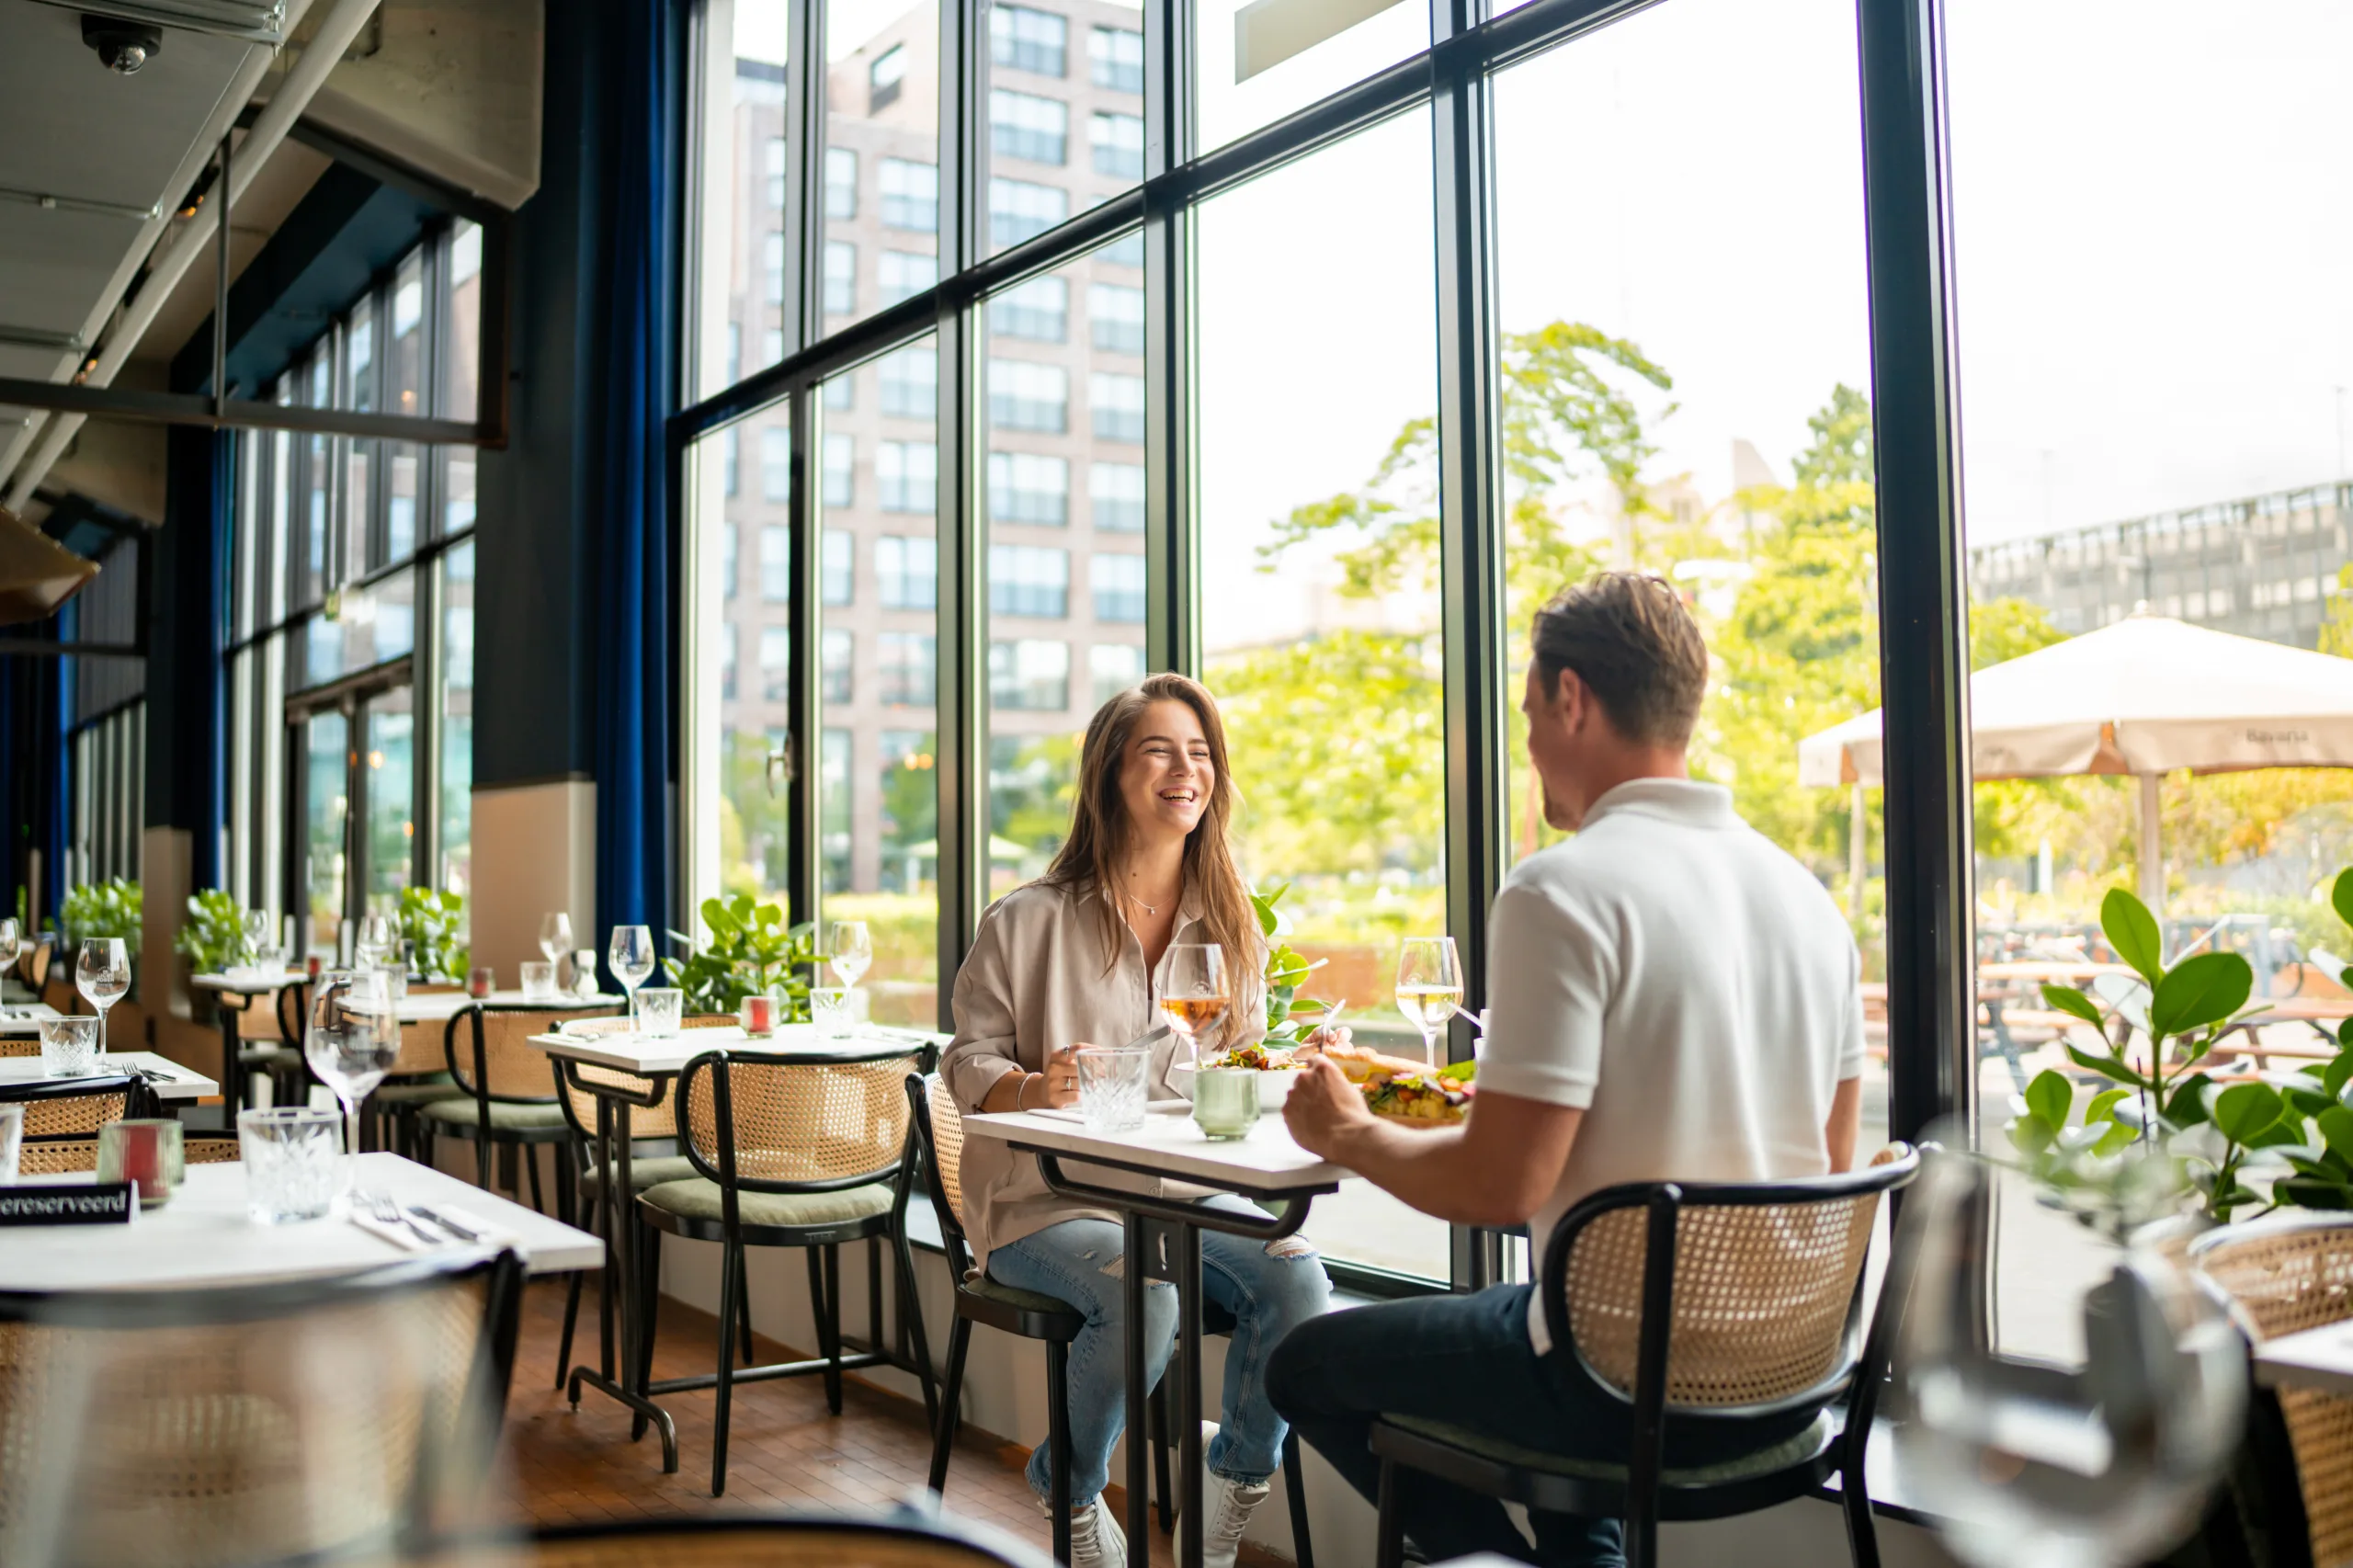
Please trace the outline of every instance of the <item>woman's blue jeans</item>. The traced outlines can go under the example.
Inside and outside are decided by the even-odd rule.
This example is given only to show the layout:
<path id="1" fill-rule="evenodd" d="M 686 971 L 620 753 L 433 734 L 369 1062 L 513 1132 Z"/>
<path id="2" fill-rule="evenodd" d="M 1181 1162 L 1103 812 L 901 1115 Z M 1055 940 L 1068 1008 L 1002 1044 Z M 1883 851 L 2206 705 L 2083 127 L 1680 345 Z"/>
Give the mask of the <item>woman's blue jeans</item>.
<path id="1" fill-rule="evenodd" d="M 990 1252 L 987 1273 L 1001 1284 L 1060 1298 L 1085 1315 L 1086 1324 L 1069 1347 L 1067 1379 L 1074 1505 L 1084 1505 L 1097 1496 L 1108 1480 L 1111 1449 L 1125 1429 L 1125 1309 L 1123 1231 L 1118 1223 L 1084 1218 L 1062 1222 Z M 1264 1482 L 1278 1466 L 1287 1427 L 1267 1398 L 1265 1376 L 1268 1358 L 1291 1328 L 1325 1312 L 1330 1283 L 1313 1249 L 1296 1238 L 1270 1244 L 1256 1239 L 1206 1231 L 1200 1233 L 1203 1296 L 1231 1312 L 1236 1323 L 1225 1360 L 1222 1426 L 1206 1456 L 1210 1471 L 1240 1483 Z M 1175 1285 L 1153 1278 L 1144 1290 L 1146 1387 L 1156 1384 L 1170 1358 L 1177 1324 Z M 1051 1496 L 1050 1442 L 1039 1444 L 1028 1467 L 1028 1480 L 1040 1498 Z M 1209 1203 L 1245 1212 L 1257 1212 L 1237 1198 L 1219 1198 Z"/>

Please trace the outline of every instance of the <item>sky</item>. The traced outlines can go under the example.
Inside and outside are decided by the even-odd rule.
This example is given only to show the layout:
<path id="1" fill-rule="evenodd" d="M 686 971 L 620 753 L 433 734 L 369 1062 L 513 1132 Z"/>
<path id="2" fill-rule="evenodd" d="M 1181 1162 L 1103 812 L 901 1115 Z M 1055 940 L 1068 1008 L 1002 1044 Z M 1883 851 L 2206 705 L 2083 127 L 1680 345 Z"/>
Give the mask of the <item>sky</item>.
<path id="1" fill-rule="evenodd" d="M 2222 7 L 2180 0 L 1956 0 L 1947 7 L 1965 523 L 1978 543 L 2329 481 L 2353 436 L 2353 123 L 2341 112 L 2353 83 L 2353 7 L 2336 0 L 2260 0 Z M 1654 397 L 1654 479 L 1687 473 L 1710 498 L 1729 490 L 1732 441 L 1749 439 L 1782 478 L 1835 383 L 1870 384 L 1860 138 L 1852 0 L 1670 0 L 1501 74 L 1495 88 L 1500 304 L 1505 331 L 1573 319 L 1632 340 L 1675 377 L 1672 415 Z M 1201 473 L 1205 554 L 1215 568 L 1242 562 L 1271 517 L 1364 480 L 1404 420 L 1435 410 L 1428 117 L 1416 110 L 1207 204 L 1200 221 Z M 1401 4 L 1242 85 L 1231 84 L 1233 0 L 1200 0 L 1204 142 L 1213 143 L 1267 121 L 1422 47 L 1426 9 Z M 903 7 L 905 0 L 835 0 L 837 51 Z M 1210 607 L 1241 624 L 1275 611 L 1281 590 L 1245 583 Z M 738 38 L 747 54 L 761 6 L 741 0 Z"/>

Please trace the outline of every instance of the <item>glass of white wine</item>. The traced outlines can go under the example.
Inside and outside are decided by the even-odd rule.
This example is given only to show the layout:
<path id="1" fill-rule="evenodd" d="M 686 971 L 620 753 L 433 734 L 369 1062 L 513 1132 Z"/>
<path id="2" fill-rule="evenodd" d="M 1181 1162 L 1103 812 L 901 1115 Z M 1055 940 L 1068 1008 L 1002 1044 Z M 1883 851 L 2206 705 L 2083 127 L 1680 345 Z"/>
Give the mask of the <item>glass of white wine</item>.
<path id="1" fill-rule="evenodd" d="M 1222 948 L 1215 944 L 1176 944 L 1170 947 L 1164 960 L 1159 1008 L 1170 1028 L 1191 1043 L 1196 1065 L 1199 1059 L 1201 1039 L 1215 1030 L 1231 1007 L 1232 991 Z"/>
<path id="2" fill-rule="evenodd" d="M 1463 994 L 1463 980 L 1454 940 L 1451 937 L 1416 937 L 1404 939 L 1394 997 L 1400 1012 L 1424 1036 L 1426 1066 L 1437 1068 L 1435 1040 L 1446 1023 L 1460 1008 Z"/>

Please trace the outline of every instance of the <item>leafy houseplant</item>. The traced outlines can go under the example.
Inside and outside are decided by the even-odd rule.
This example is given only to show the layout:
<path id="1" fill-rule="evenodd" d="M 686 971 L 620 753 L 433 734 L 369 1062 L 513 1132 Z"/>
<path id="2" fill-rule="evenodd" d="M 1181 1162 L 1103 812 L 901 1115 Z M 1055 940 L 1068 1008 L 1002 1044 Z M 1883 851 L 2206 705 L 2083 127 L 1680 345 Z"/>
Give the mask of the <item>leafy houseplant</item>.
<path id="1" fill-rule="evenodd" d="M 402 892 L 396 918 L 402 938 L 413 944 L 419 976 L 427 983 L 458 983 L 467 980 L 472 958 L 461 930 L 465 898 L 458 892 L 412 887 Z"/>
<path id="2" fill-rule="evenodd" d="M 95 937 L 121 937 L 133 956 L 138 952 L 142 915 L 142 884 L 119 877 L 103 882 L 80 884 L 69 890 L 60 913 L 66 937 L 74 942 Z"/>
<path id="3" fill-rule="evenodd" d="M 2340 1028 L 2338 1055 L 2303 1068 L 2299 1084 L 2218 1083 L 2201 1067 L 2226 1034 L 2262 1005 L 2248 1007 L 2254 973 L 2244 957 L 2203 952 L 2165 968 L 2156 921 L 2138 898 L 2117 889 L 2103 902 L 2102 925 L 2110 943 L 2143 983 L 2116 1005 L 2113 1018 L 2088 991 L 2056 985 L 2042 988 L 2047 1005 L 2101 1030 L 2105 1051 L 2065 1047 L 2075 1066 L 2107 1080 L 2075 1116 L 2075 1085 L 2054 1070 L 2037 1074 L 2008 1132 L 2030 1178 L 2080 1217 L 2120 1233 L 2141 1221 L 2194 1207 L 2206 1220 L 2223 1223 L 2246 1208 L 2353 1209 L 2353 1111 L 2345 1101 L 2353 1073 L 2353 1020 Z M 2353 869 L 2335 882 L 2331 901 L 2339 917 L 2353 926 Z"/>
<path id="4" fill-rule="evenodd" d="M 1269 949 L 1264 977 L 1267 1009 L 1267 1028 L 1261 1043 L 1267 1049 L 1287 1049 L 1298 1045 L 1304 1035 L 1328 1022 L 1331 1009 L 1327 1003 L 1298 996 L 1299 989 L 1322 960 L 1311 963 L 1277 937 L 1283 920 L 1274 908 L 1290 889 L 1287 882 L 1262 895 L 1254 891 L 1249 895 Z"/>
<path id="5" fill-rule="evenodd" d="M 175 937 L 174 950 L 190 960 L 194 971 L 220 972 L 251 957 L 244 927 L 245 909 L 232 892 L 220 889 L 207 889 L 191 895 L 187 902 L 188 919 Z"/>
<path id="6" fill-rule="evenodd" d="M 816 961 L 813 923 L 788 926 L 779 905 L 756 903 L 749 895 L 739 893 L 726 899 L 707 898 L 699 912 L 711 937 L 708 943 L 691 949 L 687 960 L 665 959 L 663 963 L 671 983 L 683 991 L 688 1014 L 733 1014 L 746 995 L 772 991 L 782 998 L 783 1019 L 796 1023 L 810 1018 L 810 975 Z M 677 941 L 691 942 L 683 933 L 671 932 Z"/>

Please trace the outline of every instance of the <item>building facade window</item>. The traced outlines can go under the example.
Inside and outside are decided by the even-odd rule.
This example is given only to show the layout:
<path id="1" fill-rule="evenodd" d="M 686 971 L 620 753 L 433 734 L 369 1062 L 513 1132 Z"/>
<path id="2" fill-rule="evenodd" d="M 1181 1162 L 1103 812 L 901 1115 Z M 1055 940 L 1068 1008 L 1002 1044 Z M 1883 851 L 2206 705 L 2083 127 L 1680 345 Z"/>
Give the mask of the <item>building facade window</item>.
<path id="1" fill-rule="evenodd" d="M 992 451 L 988 459 L 988 509 L 991 521 L 1063 527 L 1068 523 L 1069 460 L 1059 456 L 1036 453 Z"/>
<path id="2" fill-rule="evenodd" d="M 1145 437 L 1144 382 L 1142 377 L 1095 371 L 1089 376 L 1089 399 L 1093 434 L 1099 439 L 1140 444 Z"/>
<path id="3" fill-rule="evenodd" d="M 847 705 L 854 700 L 854 635 L 849 630 L 837 628 L 826 628 L 822 631 L 820 669 L 821 700 L 828 705 Z"/>
<path id="4" fill-rule="evenodd" d="M 1144 530 L 1147 506 L 1145 470 L 1139 464 L 1097 461 L 1089 465 L 1089 501 L 1093 525 L 1099 530 L 1139 534 Z"/>
<path id="5" fill-rule="evenodd" d="M 760 443 L 761 496 L 764 501 L 781 506 L 790 500 L 790 432 L 787 429 L 769 426 L 759 431 Z"/>
<path id="6" fill-rule="evenodd" d="M 1144 291 L 1119 284 L 1092 283 L 1087 290 L 1091 345 L 1097 351 L 1138 356 L 1144 352 L 1145 326 Z"/>
<path id="7" fill-rule="evenodd" d="M 988 363 L 990 424 L 997 428 L 1061 433 L 1068 429 L 1069 375 L 1063 366 L 1032 361 L 993 358 Z M 1136 381 L 1140 399 L 1142 382 Z"/>
<path id="8" fill-rule="evenodd" d="M 995 157 L 1061 166 L 1068 162 L 1068 106 L 1061 100 L 996 87 L 990 92 L 991 145 Z"/>
<path id="9" fill-rule="evenodd" d="M 1089 649 L 1089 672 L 1092 687 L 1092 702 L 1098 707 L 1121 692 L 1140 684 L 1144 675 L 1144 649 L 1137 645 L 1097 642 Z"/>
<path id="10" fill-rule="evenodd" d="M 936 443 L 883 441 L 876 445 L 875 469 L 880 508 L 890 513 L 929 515 L 935 511 L 938 482 Z"/>
<path id="11" fill-rule="evenodd" d="M 856 559 L 856 536 L 846 528 L 826 528 L 822 532 L 821 592 L 823 604 L 831 607 L 847 606 L 853 602 L 855 596 Z"/>
<path id="12" fill-rule="evenodd" d="M 778 626 L 761 627 L 758 635 L 758 655 L 762 699 L 768 702 L 783 702 L 790 699 L 791 636 L 789 628 Z"/>
<path id="13" fill-rule="evenodd" d="M 1142 624 L 1146 619 L 1146 562 L 1140 554 L 1097 554 L 1092 558 L 1090 572 L 1094 615 L 1097 621 L 1116 624 Z"/>
<path id="14" fill-rule="evenodd" d="M 781 233 L 770 230 L 762 239 L 762 264 L 765 299 L 771 306 L 780 306 L 784 300 L 784 244 Z"/>
<path id="15" fill-rule="evenodd" d="M 875 540 L 875 569 L 880 602 L 884 608 L 929 611 L 937 608 L 937 545 L 932 537 L 884 535 Z"/>
<path id="16" fill-rule="evenodd" d="M 937 233 L 938 226 L 938 171 L 936 164 L 887 156 L 881 158 L 878 172 L 881 222 L 885 227 L 918 233 Z"/>
<path id="17" fill-rule="evenodd" d="M 857 246 L 849 242 L 828 240 L 824 247 L 824 309 L 828 314 L 847 315 L 856 312 Z"/>
<path id="18" fill-rule="evenodd" d="M 894 44 L 878 55 L 869 67 L 869 87 L 866 111 L 869 118 L 874 117 L 898 100 L 910 65 L 908 51 L 904 44 Z"/>
<path id="19" fill-rule="evenodd" d="M 855 437 L 847 432 L 829 431 L 824 436 L 823 449 L 824 474 L 823 486 L 823 503 L 828 508 L 848 508 L 855 505 Z"/>
<path id="20" fill-rule="evenodd" d="M 1054 547 L 994 544 L 989 549 L 990 604 L 992 615 L 1060 619 L 1068 615 L 1069 551 Z"/>
<path id="21" fill-rule="evenodd" d="M 929 255 L 885 249 L 880 255 L 878 280 L 881 306 L 886 308 L 934 286 L 937 280 L 937 258 Z"/>
<path id="22" fill-rule="evenodd" d="M 1069 707 L 1070 643 L 1059 641 L 1025 639 L 991 642 L 989 651 L 991 703 L 995 708 L 1005 710 L 1055 711 Z"/>
<path id="23" fill-rule="evenodd" d="M 936 634 L 884 631 L 877 637 L 878 700 L 884 706 L 930 708 L 937 704 Z"/>
<path id="24" fill-rule="evenodd" d="M 1128 182 L 1142 178 L 1144 142 L 1142 119 L 1138 116 L 1098 110 L 1091 114 L 1089 129 L 1093 165 L 1096 173 Z"/>
<path id="25" fill-rule="evenodd" d="M 996 249 L 1006 249 L 1043 233 L 1065 221 L 1069 214 L 1069 194 L 1062 187 L 994 176 L 989 182 L 991 240 Z"/>
<path id="26" fill-rule="evenodd" d="M 785 138 L 779 135 L 767 138 L 764 145 L 765 185 L 767 206 L 770 210 L 780 213 L 784 206 L 787 186 L 786 168 L 787 146 Z"/>
<path id="27" fill-rule="evenodd" d="M 856 149 L 830 145 L 824 151 L 824 216 L 831 221 L 851 221 L 858 216 L 859 156 Z"/>
<path id="28" fill-rule="evenodd" d="M 988 324 L 993 335 L 1032 341 L 1059 344 L 1066 341 L 1069 307 L 1069 287 L 1067 279 L 1054 274 L 1029 279 L 993 297 L 988 306 Z"/>
<path id="29" fill-rule="evenodd" d="M 881 409 L 885 415 L 928 421 L 936 417 L 938 394 L 937 349 L 926 347 L 904 348 L 883 358 L 879 367 Z"/>
<path id="30" fill-rule="evenodd" d="M 1090 75 L 1093 85 L 1105 90 L 1137 95 L 1142 94 L 1144 62 L 1143 39 L 1140 30 L 1099 26 L 1091 28 L 1089 38 Z"/>
<path id="31" fill-rule="evenodd" d="M 999 4 L 990 7 L 992 62 L 995 67 L 1057 78 L 1066 75 L 1068 21 L 1063 15 L 1029 6 Z"/>
<path id="32" fill-rule="evenodd" d="M 759 556 L 761 599 L 770 604 L 788 604 L 792 598 L 790 545 L 790 533 L 787 528 L 770 525 L 760 528 Z"/>
<path id="33" fill-rule="evenodd" d="M 722 583 L 722 597 L 731 601 L 737 597 L 739 590 L 739 546 L 740 531 L 734 524 L 729 523 L 722 526 L 720 532 Z"/>

